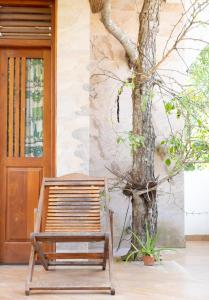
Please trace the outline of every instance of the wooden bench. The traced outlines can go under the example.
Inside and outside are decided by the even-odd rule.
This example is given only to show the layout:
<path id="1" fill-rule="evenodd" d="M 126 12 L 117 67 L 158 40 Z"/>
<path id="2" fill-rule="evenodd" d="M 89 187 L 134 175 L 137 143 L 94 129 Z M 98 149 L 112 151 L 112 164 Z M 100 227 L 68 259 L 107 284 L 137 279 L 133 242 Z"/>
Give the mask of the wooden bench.
<path id="1" fill-rule="evenodd" d="M 109 197 L 107 183 L 104 178 L 96 178 L 81 174 L 70 174 L 65 176 L 57 178 L 44 178 L 42 183 L 35 223 L 35 229 L 31 236 L 31 240 L 32 244 L 29 265 L 29 272 L 26 284 L 25 294 L 29 295 L 31 290 L 88 290 L 109 291 L 112 295 L 116 294 L 112 282 L 112 214 L 108 207 Z M 33 275 L 34 267 L 37 262 L 41 263 L 46 271 L 50 270 L 51 266 L 101 266 L 104 271 L 108 259 L 108 269 L 109 279 L 107 284 L 95 286 L 95 285 L 90 286 L 83 284 L 77 286 L 58 283 L 59 284 L 33 283 Z M 56 252 L 56 243 L 64 243 L 103 242 L 103 252 L 95 252 L 60 253 Z M 104 204 L 106 219 L 106 225 L 107 229 L 105 231 L 101 229 L 101 193 L 102 189 L 104 196 Z M 51 251 L 46 251 L 45 243 L 51 244 Z"/>

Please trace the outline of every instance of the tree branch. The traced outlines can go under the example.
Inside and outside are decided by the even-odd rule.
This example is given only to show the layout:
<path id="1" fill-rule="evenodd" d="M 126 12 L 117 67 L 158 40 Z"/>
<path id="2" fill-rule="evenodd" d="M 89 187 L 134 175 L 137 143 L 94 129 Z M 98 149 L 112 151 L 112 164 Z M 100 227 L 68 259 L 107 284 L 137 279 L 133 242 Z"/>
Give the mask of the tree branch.
<path id="1" fill-rule="evenodd" d="M 119 41 L 125 50 L 130 60 L 131 64 L 135 64 L 138 57 L 138 54 L 136 46 L 134 43 L 127 35 L 117 24 L 113 22 L 111 15 L 111 0 L 105 0 L 104 3 L 103 8 L 101 12 L 101 20 L 105 27 L 108 31 L 110 33 Z"/>
<path id="2" fill-rule="evenodd" d="M 173 51 L 177 51 L 178 45 L 181 41 L 185 39 L 189 40 L 191 38 L 186 37 L 188 33 L 191 29 L 194 24 L 196 23 L 205 24 L 205 22 L 199 21 L 195 21 L 198 16 L 209 6 L 209 4 L 207 0 L 205 0 L 201 3 L 200 3 L 196 0 L 195 3 L 192 3 L 189 9 L 185 12 L 184 13 L 174 27 L 167 41 L 164 49 L 163 56 L 157 64 L 150 70 L 149 75 L 151 76 L 159 67 L 170 55 Z M 182 21 L 183 17 L 187 16 L 187 15 L 191 10 L 192 9 L 194 10 L 189 17 L 184 25 L 181 30 L 170 49 L 165 53 L 169 40 L 170 42 L 171 37 L 177 26 Z"/>

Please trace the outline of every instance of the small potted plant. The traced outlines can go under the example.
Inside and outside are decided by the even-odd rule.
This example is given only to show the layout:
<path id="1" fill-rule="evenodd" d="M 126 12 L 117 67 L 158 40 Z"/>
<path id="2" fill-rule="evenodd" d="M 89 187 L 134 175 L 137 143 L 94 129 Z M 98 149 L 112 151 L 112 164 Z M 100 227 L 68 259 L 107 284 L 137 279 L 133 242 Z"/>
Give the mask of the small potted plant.
<path id="1" fill-rule="evenodd" d="M 174 250 L 173 249 L 167 248 L 157 248 L 156 245 L 157 238 L 157 234 L 153 237 L 151 237 L 149 231 L 147 223 L 146 226 L 146 242 L 143 242 L 133 231 L 132 234 L 135 238 L 136 244 L 131 243 L 132 247 L 132 249 L 125 260 L 128 261 L 134 256 L 135 258 L 138 257 L 142 257 L 145 266 L 150 266 L 154 265 L 155 261 L 160 261 L 160 255 L 162 251 L 170 250 Z"/>

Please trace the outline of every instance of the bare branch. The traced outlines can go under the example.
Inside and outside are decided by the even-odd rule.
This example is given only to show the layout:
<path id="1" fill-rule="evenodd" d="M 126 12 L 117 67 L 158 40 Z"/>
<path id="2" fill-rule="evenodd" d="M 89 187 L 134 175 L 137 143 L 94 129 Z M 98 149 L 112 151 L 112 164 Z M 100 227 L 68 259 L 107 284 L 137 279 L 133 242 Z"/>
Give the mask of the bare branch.
<path id="1" fill-rule="evenodd" d="M 204 23 L 206 26 L 205 22 L 201 22 L 195 20 L 200 14 L 202 11 L 206 9 L 209 5 L 208 1 L 206 0 L 200 4 L 198 4 L 198 0 L 196 0 L 194 4 L 183 14 L 177 23 L 174 27 L 168 40 L 165 46 L 163 56 L 155 66 L 150 70 L 149 75 L 151 76 L 168 57 L 175 51 L 177 51 L 178 44 L 184 39 L 185 39 L 187 34 L 195 23 L 199 23 L 203 24 Z M 190 13 L 191 8 L 194 9 L 190 16 L 187 20 L 185 24 L 183 25 L 181 30 L 170 49 L 165 53 L 165 49 L 167 48 L 168 42 L 170 40 L 173 33 L 175 29 L 186 15 L 189 11 Z M 194 6 L 197 5 L 197 7 Z"/>
<path id="2" fill-rule="evenodd" d="M 134 43 L 127 35 L 117 24 L 113 22 L 111 15 L 111 0 L 105 0 L 104 3 L 103 8 L 101 12 L 101 20 L 105 27 L 121 44 L 125 50 L 132 64 L 134 65 L 136 61 L 138 56 L 137 51 L 136 45 Z"/>

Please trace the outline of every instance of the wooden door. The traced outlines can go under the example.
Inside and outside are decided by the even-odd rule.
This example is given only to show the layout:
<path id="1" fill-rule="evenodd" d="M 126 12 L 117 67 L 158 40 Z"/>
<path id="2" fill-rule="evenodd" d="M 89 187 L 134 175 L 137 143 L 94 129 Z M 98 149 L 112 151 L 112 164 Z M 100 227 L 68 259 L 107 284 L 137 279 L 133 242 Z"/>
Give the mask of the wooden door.
<path id="1" fill-rule="evenodd" d="M 51 176 L 53 168 L 52 153 L 53 149 L 52 140 L 52 120 L 51 81 L 50 49 L 0 49 L 0 263 L 24 263 L 28 262 L 30 244 L 29 240 L 30 234 L 33 230 L 34 220 L 34 209 L 37 205 L 40 187 L 43 176 Z"/>

